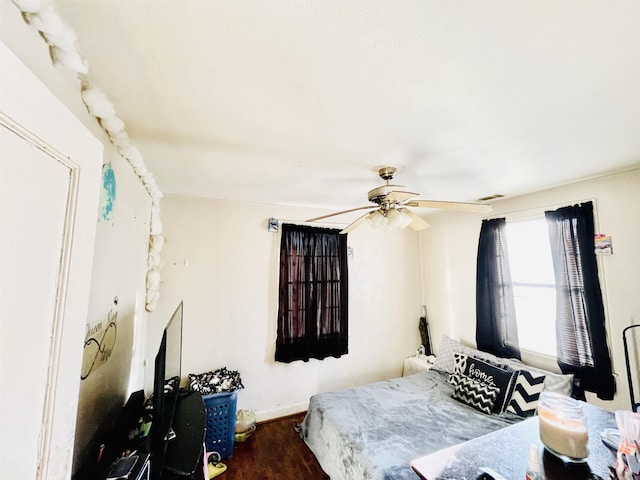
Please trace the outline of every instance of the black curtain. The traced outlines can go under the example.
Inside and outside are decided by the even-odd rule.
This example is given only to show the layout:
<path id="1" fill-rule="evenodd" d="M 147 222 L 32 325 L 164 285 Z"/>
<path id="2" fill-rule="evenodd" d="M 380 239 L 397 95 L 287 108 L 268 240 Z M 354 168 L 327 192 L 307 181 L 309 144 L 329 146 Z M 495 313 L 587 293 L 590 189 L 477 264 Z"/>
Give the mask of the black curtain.
<path id="1" fill-rule="evenodd" d="M 347 235 L 340 235 L 338 229 L 330 229 L 288 224 L 283 224 L 280 251 L 280 264 L 278 325 L 275 360 L 288 363 L 297 360 L 307 361 L 311 358 L 322 359 L 329 356 L 338 357 L 348 353 L 348 280 L 347 257 Z"/>
<path id="2" fill-rule="evenodd" d="M 500 357 L 520 359 L 520 355 L 512 285 L 509 264 L 505 230 L 506 220 L 501 218 L 482 221 L 478 248 L 476 290 L 476 341 L 478 349 L 488 352 Z"/>
<path id="3" fill-rule="evenodd" d="M 557 314 L 556 323 L 558 364 L 563 372 L 574 374 L 581 390 L 595 392 L 600 399 L 612 400 L 616 389 L 607 342 L 604 310 L 595 253 L 593 205 L 591 201 L 578 205 L 570 206 L 544 213 L 549 225 L 549 233 L 556 281 L 557 301 Z"/>

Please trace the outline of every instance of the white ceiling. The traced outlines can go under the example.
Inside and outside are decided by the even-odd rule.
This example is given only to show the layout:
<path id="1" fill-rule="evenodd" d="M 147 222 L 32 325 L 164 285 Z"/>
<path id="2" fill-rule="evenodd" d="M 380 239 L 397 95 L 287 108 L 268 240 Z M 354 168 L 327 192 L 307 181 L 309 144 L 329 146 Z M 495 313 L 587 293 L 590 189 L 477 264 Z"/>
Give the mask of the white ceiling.
<path id="1" fill-rule="evenodd" d="M 496 193 L 515 195 L 640 165 L 640 1 L 508 1 L 346 0 L 342 1 L 260 0 L 56 0 L 54 9 L 78 33 L 78 49 L 88 62 L 92 81 L 107 93 L 163 192 L 253 202 L 346 209 L 367 204 L 367 191 L 381 183 L 376 168 L 388 164 L 400 167 L 395 181 L 420 194 L 420 198 L 467 201 Z"/>

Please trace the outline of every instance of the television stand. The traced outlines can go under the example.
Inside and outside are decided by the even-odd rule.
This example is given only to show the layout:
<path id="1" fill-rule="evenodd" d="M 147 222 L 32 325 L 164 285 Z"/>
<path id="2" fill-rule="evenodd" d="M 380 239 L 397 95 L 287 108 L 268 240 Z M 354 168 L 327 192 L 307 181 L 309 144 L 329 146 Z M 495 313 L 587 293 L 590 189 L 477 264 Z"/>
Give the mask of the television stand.
<path id="1" fill-rule="evenodd" d="M 122 456 L 124 452 L 137 450 L 141 454 L 151 453 L 151 479 L 156 480 L 204 480 L 204 463 L 205 409 L 201 393 L 181 390 L 177 400 L 172 427 L 176 437 L 167 441 L 163 468 L 154 462 L 148 438 L 129 439 L 129 432 L 135 429 L 144 413 L 144 392 L 140 390 L 131 394 L 126 404 L 122 409 L 115 425 L 104 442 L 105 446 L 100 462 L 78 472 L 72 479 L 77 480 L 105 480 L 114 461 Z"/>

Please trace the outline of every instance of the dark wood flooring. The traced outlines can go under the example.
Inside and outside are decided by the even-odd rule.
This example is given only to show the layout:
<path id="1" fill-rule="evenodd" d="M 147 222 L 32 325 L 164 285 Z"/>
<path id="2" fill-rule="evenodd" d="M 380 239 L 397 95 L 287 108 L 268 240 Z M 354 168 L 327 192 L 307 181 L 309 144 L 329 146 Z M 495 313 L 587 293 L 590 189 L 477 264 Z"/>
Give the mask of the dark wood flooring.
<path id="1" fill-rule="evenodd" d="M 234 449 L 233 456 L 222 461 L 227 465 L 227 471 L 214 478 L 221 480 L 329 480 L 329 476 L 322 471 L 315 457 L 295 430 L 294 425 L 304 420 L 305 412 L 297 414 L 258 424 L 257 428 L 245 442 L 236 443 Z"/>

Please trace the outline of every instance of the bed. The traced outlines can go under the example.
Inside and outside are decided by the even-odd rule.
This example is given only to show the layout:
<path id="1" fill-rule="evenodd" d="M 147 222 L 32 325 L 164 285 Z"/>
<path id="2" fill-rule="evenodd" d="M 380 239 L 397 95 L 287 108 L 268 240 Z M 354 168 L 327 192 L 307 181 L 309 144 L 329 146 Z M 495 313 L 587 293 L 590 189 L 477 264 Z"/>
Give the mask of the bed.
<path id="1" fill-rule="evenodd" d="M 480 436 L 521 421 L 535 412 L 535 402 L 528 404 L 528 410 L 483 411 L 454 397 L 460 388 L 456 383 L 456 377 L 466 371 L 476 372 L 479 360 L 494 363 L 502 369 L 515 372 L 509 385 L 508 398 L 501 399 L 505 406 L 522 399 L 516 394 L 520 372 L 533 373 L 535 378 L 541 379 L 537 392 L 546 389 L 569 394 L 573 377 L 529 368 L 520 362 L 508 360 L 512 365 L 495 363 L 501 360 L 445 337 L 433 369 L 416 374 L 333 392 L 320 393 L 311 398 L 308 410 L 301 427 L 301 436 L 331 480 L 414 480 L 419 477 L 409 468 L 411 460 L 467 440 Z"/>

